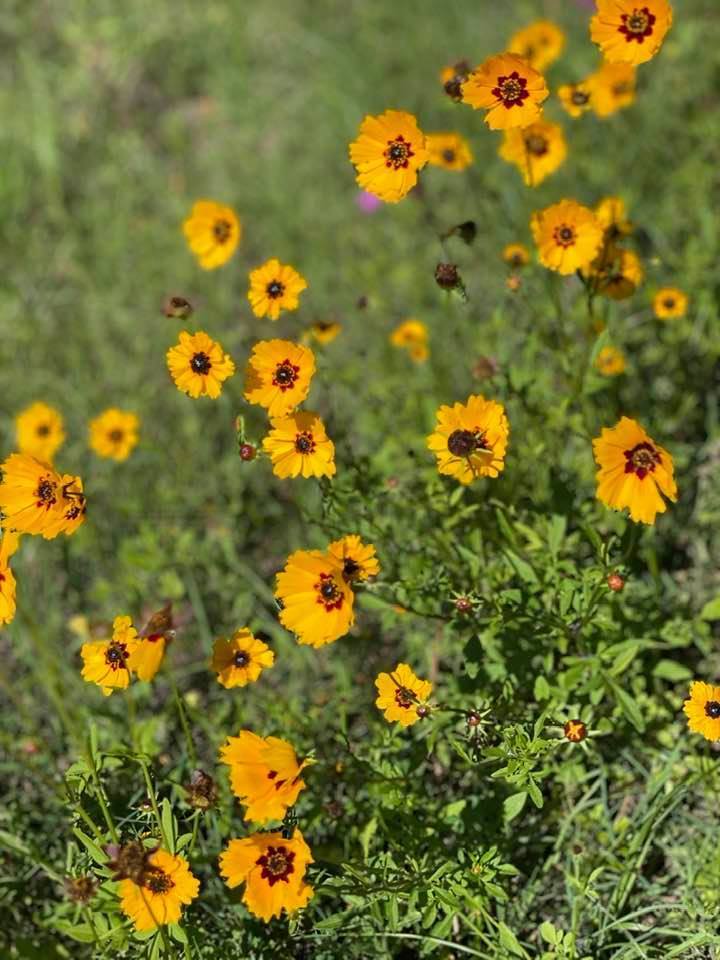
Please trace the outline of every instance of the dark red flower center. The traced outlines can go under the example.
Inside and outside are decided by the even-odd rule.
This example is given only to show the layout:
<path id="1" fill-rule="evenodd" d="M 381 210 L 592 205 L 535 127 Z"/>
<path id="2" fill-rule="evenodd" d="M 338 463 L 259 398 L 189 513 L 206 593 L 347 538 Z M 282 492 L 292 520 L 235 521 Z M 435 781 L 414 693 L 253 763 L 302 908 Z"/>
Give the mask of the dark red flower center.
<path id="1" fill-rule="evenodd" d="M 621 14 L 622 25 L 618 28 L 620 33 L 624 35 L 627 42 L 636 41 L 643 44 L 645 38 L 651 36 L 653 32 L 653 28 L 656 21 L 656 16 L 649 11 L 647 6 L 640 8 L 634 8 L 632 13 Z"/>
<path id="2" fill-rule="evenodd" d="M 269 845 L 265 854 L 258 858 L 256 864 L 262 867 L 261 877 L 267 880 L 271 888 L 276 883 L 281 881 L 288 882 L 290 876 L 294 871 L 294 865 L 295 853 L 289 850 L 284 846 L 273 846 Z"/>
<path id="3" fill-rule="evenodd" d="M 573 227 L 564 224 L 554 228 L 553 236 L 556 243 L 560 246 L 567 248 L 575 244 L 576 240 L 576 233 Z"/>
<path id="4" fill-rule="evenodd" d="M 443 158 L 446 163 L 451 164 L 455 162 L 456 158 L 456 151 L 452 148 L 445 148 L 442 154 Z"/>
<path id="5" fill-rule="evenodd" d="M 309 431 L 304 431 L 296 434 L 295 445 L 296 451 L 302 455 L 309 455 L 315 451 L 316 445 L 312 433 Z"/>
<path id="6" fill-rule="evenodd" d="M 340 610 L 344 599 L 342 590 L 335 580 L 332 574 L 328 573 L 321 573 L 319 581 L 315 585 L 315 589 L 318 594 L 317 602 L 325 607 L 326 613 L 335 610 Z"/>
<path id="7" fill-rule="evenodd" d="M 414 704 L 414 694 L 408 689 L 399 685 L 395 692 L 395 699 L 397 706 L 403 709 L 408 709 Z"/>
<path id="8" fill-rule="evenodd" d="M 213 233 L 215 238 L 219 244 L 224 244 L 230 237 L 232 230 L 230 222 L 225 219 L 218 219 L 213 226 Z"/>
<path id="9" fill-rule="evenodd" d="M 190 366 L 194 373 L 202 375 L 207 375 L 211 368 L 212 364 L 208 355 L 204 352 L 200 351 L 193 354 L 193 355 L 190 361 Z"/>
<path id="10" fill-rule="evenodd" d="M 705 706 L 705 712 L 708 717 L 712 719 L 720 719 L 720 702 L 716 701 L 708 701 Z"/>
<path id="11" fill-rule="evenodd" d="M 456 430 L 451 433 L 448 439 L 448 450 L 454 455 L 460 457 L 469 457 L 471 454 L 482 451 L 488 451 L 491 449 L 486 440 L 485 435 L 478 427 L 473 430 Z"/>
<path id="12" fill-rule="evenodd" d="M 274 785 L 276 790 L 280 790 L 284 785 L 287 781 L 285 779 L 277 780 Z M 278 776 L 278 772 L 274 770 L 270 770 L 267 775 L 268 779 L 273 780 Z"/>
<path id="13" fill-rule="evenodd" d="M 513 71 L 509 76 L 502 76 L 498 78 L 497 85 L 492 91 L 493 96 L 502 101 L 503 104 L 508 110 L 514 106 L 521 106 L 524 100 L 529 97 L 529 93 L 526 88 L 527 86 L 527 79 L 521 77 L 517 71 Z"/>
<path id="14" fill-rule="evenodd" d="M 36 507 L 50 509 L 56 502 L 56 490 L 57 486 L 53 481 L 46 477 L 41 480 L 35 492 L 36 499 Z"/>
<path id="15" fill-rule="evenodd" d="M 288 358 L 277 365 L 272 382 L 274 386 L 279 386 L 282 392 L 284 392 L 292 388 L 297 380 L 300 369 L 299 366 L 292 364 Z"/>
<path id="16" fill-rule="evenodd" d="M 239 650 L 235 652 L 233 659 L 233 665 L 238 668 L 242 668 L 247 667 L 250 662 L 250 656 L 245 650 Z"/>
<path id="17" fill-rule="evenodd" d="M 549 146 L 547 139 L 541 135 L 537 134 L 530 134 L 525 138 L 525 142 L 528 152 L 535 156 L 542 156 L 548 152 Z"/>
<path id="18" fill-rule="evenodd" d="M 343 567 L 343 576 L 345 580 L 349 582 L 355 580 L 361 571 L 360 565 L 353 558 L 346 558 Z"/>
<path id="19" fill-rule="evenodd" d="M 105 662 L 114 671 L 121 669 L 126 669 L 127 660 L 129 655 L 125 644 L 112 641 L 109 645 L 105 653 Z"/>
<path id="20" fill-rule="evenodd" d="M 402 168 L 406 169 L 409 165 L 409 159 L 415 155 L 410 142 L 405 140 L 403 135 L 399 135 L 393 140 L 387 140 L 388 147 L 383 154 L 386 160 L 386 167 L 397 170 Z"/>
<path id="21" fill-rule="evenodd" d="M 143 880 L 143 885 L 155 894 L 165 894 L 176 885 L 169 875 L 159 868 L 155 867 L 147 867 L 144 873 Z"/>
<path id="22" fill-rule="evenodd" d="M 273 280 L 267 284 L 266 289 L 267 296 L 271 299 L 278 299 L 285 293 L 285 286 L 280 280 Z"/>
<path id="23" fill-rule="evenodd" d="M 635 473 L 639 479 L 643 479 L 647 474 L 653 472 L 656 466 L 661 463 L 661 457 L 657 450 L 649 442 L 643 442 L 638 444 L 630 450 L 623 451 L 626 460 L 625 469 L 625 473 Z"/>

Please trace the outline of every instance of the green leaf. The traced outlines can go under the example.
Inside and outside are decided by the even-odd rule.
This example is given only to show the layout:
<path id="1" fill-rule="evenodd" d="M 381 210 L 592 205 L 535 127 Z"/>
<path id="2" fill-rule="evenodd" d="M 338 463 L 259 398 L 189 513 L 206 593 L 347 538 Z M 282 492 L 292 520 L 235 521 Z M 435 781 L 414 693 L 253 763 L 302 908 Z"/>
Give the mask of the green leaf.
<path id="1" fill-rule="evenodd" d="M 166 797 L 162 802 L 160 807 L 162 828 L 164 835 L 169 847 L 169 852 L 174 854 L 176 849 L 176 836 L 177 834 L 176 823 L 169 800 Z"/>
<path id="2" fill-rule="evenodd" d="M 645 730 L 645 724 L 644 719 L 635 700 L 616 684 L 612 683 L 612 689 L 614 694 L 622 711 L 631 724 L 642 734 Z"/>
<path id="3" fill-rule="evenodd" d="M 81 830 L 75 826 L 72 831 L 76 837 L 83 845 L 87 850 L 94 862 L 100 865 L 106 865 L 110 859 L 108 855 L 104 853 L 97 843 Z"/>
<path id="4" fill-rule="evenodd" d="M 553 924 L 548 921 L 544 921 L 539 928 L 540 934 L 545 941 L 550 944 L 558 944 L 562 939 L 562 933 L 556 930 Z"/>
<path id="5" fill-rule="evenodd" d="M 525 952 L 521 946 L 512 930 L 504 923 L 501 920 L 498 924 L 498 928 L 500 943 L 509 951 L 516 956 L 522 957 L 526 956 Z"/>
<path id="6" fill-rule="evenodd" d="M 377 830 L 377 820 L 374 816 L 366 825 L 360 833 L 359 838 L 365 860 L 367 861 L 368 858 L 370 845 L 373 837 Z"/>
<path id="7" fill-rule="evenodd" d="M 536 701 L 547 700 L 550 696 L 550 687 L 545 677 L 539 674 L 535 679 L 534 688 L 534 697 Z"/>
<path id="8" fill-rule="evenodd" d="M 533 803 L 538 809 L 542 808 L 544 802 L 541 791 L 533 780 L 529 780 L 528 785 L 528 792 Z"/>
<path id="9" fill-rule="evenodd" d="M 712 600 L 705 604 L 700 614 L 700 619 L 709 621 L 716 620 L 720 620 L 720 595 Z"/>
<path id="10" fill-rule="evenodd" d="M 506 798 L 503 803 L 503 812 L 504 822 L 507 824 L 516 818 L 522 811 L 525 805 L 528 796 L 527 791 L 522 791 L 514 794 Z"/>
<path id="11" fill-rule="evenodd" d="M 672 682 L 679 682 L 686 681 L 692 677 L 693 673 L 689 668 L 675 661 L 667 659 L 661 659 L 655 666 L 653 670 L 653 675 L 659 678 Z"/>
<path id="12" fill-rule="evenodd" d="M 602 330 L 596 339 L 591 352 L 589 360 L 589 366 L 593 367 L 600 352 L 605 346 L 609 345 L 610 337 L 609 329 L 607 327 Z"/>

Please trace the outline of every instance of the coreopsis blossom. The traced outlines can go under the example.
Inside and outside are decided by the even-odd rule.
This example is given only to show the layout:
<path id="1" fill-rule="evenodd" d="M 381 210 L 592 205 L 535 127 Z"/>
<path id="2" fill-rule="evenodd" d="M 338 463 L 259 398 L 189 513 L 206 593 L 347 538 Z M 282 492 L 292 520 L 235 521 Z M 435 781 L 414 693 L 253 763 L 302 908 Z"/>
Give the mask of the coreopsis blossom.
<path id="1" fill-rule="evenodd" d="M 659 319 L 675 319 L 684 317 L 687 311 L 689 301 L 687 296 L 682 290 L 672 287 L 664 287 L 657 291 L 653 299 L 653 309 L 655 317 Z"/>
<path id="2" fill-rule="evenodd" d="M 628 220 L 626 206 L 622 198 L 615 196 L 608 196 L 599 201 L 595 208 L 595 214 L 605 231 L 607 239 L 613 241 L 633 233 L 633 224 Z"/>
<path id="3" fill-rule="evenodd" d="M 547 20 L 538 20 L 519 30 L 511 37 L 507 47 L 508 52 L 519 55 L 528 61 L 535 70 L 542 72 L 558 59 L 564 48 L 566 40 L 564 32 L 555 24 Z"/>
<path id="4" fill-rule="evenodd" d="M 451 407 L 443 404 L 438 410 L 435 432 L 427 437 L 427 446 L 436 455 L 438 471 L 443 474 L 455 477 L 461 483 L 468 484 L 480 477 L 497 477 L 504 468 L 504 461 L 509 435 L 509 426 L 503 405 L 480 395 L 471 395 L 465 404 L 456 403 Z"/>
<path id="5" fill-rule="evenodd" d="M 530 255 L 528 250 L 524 245 L 517 243 L 513 243 L 505 246 L 502 253 L 502 257 L 505 263 L 506 263 L 515 270 L 527 265 L 530 261 Z"/>
<path id="6" fill-rule="evenodd" d="M 373 544 L 365 544 L 358 535 L 347 535 L 339 540 L 329 543 L 328 552 L 342 567 L 343 577 L 348 584 L 365 581 L 371 577 L 377 576 L 380 570 L 380 564 Z"/>
<path id="7" fill-rule="evenodd" d="M 538 212 L 534 213 L 531 219 L 531 227 L 541 262 L 548 268 L 565 275 L 570 274 L 590 264 L 596 257 L 602 245 L 604 234 L 603 228 L 591 210 L 573 200 L 565 199 Z"/>
<path id="8" fill-rule="evenodd" d="M 99 685 L 104 695 L 108 696 L 116 689 L 124 689 L 129 686 L 131 678 L 130 660 L 138 645 L 137 633 L 129 616 L 119 616 L 114 619 L 112 639 L 84 643 L 81 650 L 83 665 L 81 673 L 84 680 Z"/>
<path id="9" fill-rule="evenodd" d="M 60 413 L 52 407 L 42 402 L 36 402 L 19 413 L 15 419 L 17 444 L 19 452 L 31 456 L 44 463 L 50 464 L 56 452 L 65 440 L 65 435 L 63 419 Z"/>
<path id="10" fill-rule="evenodd" d="M 250 273 L 248 296 L 254 315 L 259 318 L 267 317 L 275 322 L 283 311 L 295 311 L 299 305 L 299 294 L 309 286 L 304 277 L 290 265 L 283 264 L 276 258 L 271 258 Z"/>
<path id="11" fill-rule="evenodd" d="M 116 408 L 109 408 L 90 422 L 89 427 L 90 446 L 100 457 L 113 459 L 119 462 L 126 460 L 138 442 L 139 419 L 136 414 L 120 410 Z"/>
<path id="12" fill-rule="evenodd" d="M 378 693 L 375 704 L 383 712 L 387 722 L 398 722 L 404 727 L 410 726 L 429 715 L 430 711 L 428 704 L 432 691 L 432 682 L 418 678 L 407 664 L 399 663 L 391 674 L 380 673 L 374 682 Z"/>
<path id="13" fill-rule="evenodd" d="M 354 594 L 344 575 L 343 565 L 327 552 L 299 550 L 290 555 L 283 571 L 277 575 L 275 596 L 283 603 L 279 616 L 280 621 L 287 629 L 295 634 L 300 644 L 320 647 L 332 642 L 345 635 L 354 622 Z"/>
<path id="14" fill-rule="evenodd" d="M 429 156 L 425 136 L 418 126 L 416 119 L 412 114 L 403 111 L 389 110 L 378 116 L 366 116 L 360 126 L 357 139 L 349 145 L 350 159 L 356 170 L 359 186 L 384 201 L 391 203 L 400 202 L 417 183 L 418 173 L 428 162 Z"/>
<path id="15" fill-rule="evenodd" d="M 194 203 L 190 216 L 183 222 L 183 229 L 188 245 L 203 269 L 210 270 L 221 266 L 228 261 L 236 249 L 240 239 L 242 230 L 238 217 L 233 209 L 210 200 L 201 200 Z"/>
<path id="16" fill-rule="evenodd" d="M 40 534 L 46 539 L 53 539 L 61 532 L 71 536 L 85 519 L 86 504 L 81 477 L 58 473 L 47 464 L 27 455 L 14 453 L 2 463 L 0 486 L 0 510 L 3 515 L 3 528 L 21 533 Z"/>
<path id="17" fill-rule="evenodd" d="M 324 425 L 318 414 L 310 411 L 301 411 L 285 417 L 271 418 L 271 431 L 263 441 L 263 449 L 271 458 L 274 474 L 282 478 L 302 476 L 306 477 L 334 476 L 336 472 L 334 459 L 335 451 L 333 442 L 327 436 Z"/>
<path id="18" fill-rule="evenodd" d="M 699 681 L 692 681 L 690 688 L 690 698 L 684 701 L 683 708 L 688 720 L 689 730 L 700 734 L 709 741 L 720 741 L 720 686 L 715 686 Z"/>
<path id="19" fill-rule="evenodd" d="M 274 666 L 275 655 L 263 641 L 256 639 L 248 628 L 244 627 L 237 630 L 229 639 L 221 637 L 215 641 L 211 664 L 213 671 L 217 673 L 219 683 L 226 688 L 243 687 L 259 678 L 263 670 Z"/>
<path id="20" fill-rule="evenodd" d="M 315 341 L 323 345 L 330 343 L 338 336 L 342 329 L 341 324 L 337 322 L 325 321 L 320 321 L 310 326 L 310 334 Z"/>
<path id="21" fill-rule="evenodd" d="M 230 779 L 233 792 L 245 808 L 244 820 L 259 823 L 283 819 L 288 809 L 295 804 L 300 793 L 307 786 L 300 776 L 308 761 L 299 762 L 292 746 L 284 740 L 276 737 L 261 737 L 247 730 L 241 730 L 237 737 L 228 737 L 220 752 L 220 761 L 230 766 Z"/>
<path id="22" fill-rule="evenodd" d="M 278 417 L 289 413 L 306 399 L 315 369 L 314 353 L 309 348 L 290 341 L 277 339 L 255 343 L 246 367 L 244 397 L 248 402 L 260 405 L 267 409 L 270 417 Z"/>
<path id="23" fill-rule="evenodd" d="M 179 343 L 167 351 L 167 366 L 178 389 L 193 398 L 207 396 L 214 399 L 220 396 L 223 382 L 235 373 L 235 365 L 230 356 L 224 352 L 220 344 L 202 331 L 192 334 L 184 330 L 179 337 Z"/>
<path id="24" fill-rule="evenodd" d="M 607 62 L 628 62 L 636 65 L 649 61 L 659 50 L 672 23 L 673 13 L 669 0 L 596 0 L 597 12 L 591 19 L 590 26 L 591 39 L 599 46 Z"/>
<path id="25" fill-rule="evenodd" d="M 603 118 L 629 106 L 635 101 L 636 89 L 636 69 L 631 63 L 605 63 L 587 79 L 587 84 L 590 90 L 591 100 L 591 106 L 596 115 Z"/>
<path id="26" fill-rule="evenodd" d="M 562 127 L 558 124 L 543 120 L 539 120 L 523 128 L 513 128 L 504 131 L 503 140 L 499 148 L 499 155 L 505 160 L 518 168 L 526 185 L 536 187 L 563 164 L 567 154 L 567 147 Z"/>
<path id="27" fill-rule="evenodd" d="M 657 514 L 665 512 L 666 506 L 660 492 L 673 502 L 677 501 L 677 489 L 673 474 L 673 462 L 669 453 L 653 441 L 638 422 L 624 416 L 613 428 L 603 428 L 600 437 L 593 440 L 593 453 L 598 466 L 596 496 L 607 506 L 615 510 L 629 509 L 631 520 L 653 525 Z"/>
<path id="28" fill-rule="evenodd" d="M 596 290 L 600 294 L 614 300 L 623 300 L 633 295 L 644 279 L 644 270 L 637 254 L 632 251 L 611 245 L 606 250 L 596 280 Z"/>
<path id="29" fill-rule="evenodd" d="M 190 871 L 188 863 L 183 857 L 158 849 L 147 856 L 145 866 L 136 880 L 128 878 L 121 880 L 119 890 L 121 911 L 132 920 L 138 932 L 150 931 L 160 926 L 175 923 L 180 919 L 183 905 L 191 903 L 199 894 L 199 882 Z"/>
<path id="30" fill-rule="evenodd" d="M 602 375 L 610 377 L 623 373 L 626 368 L 626 362 L 625 357 L 622 351 L 612 346 L 606 346 L 600 350 L 595 361 L 595 366 Z"/>
<path id="31" fill-rule="evenodd" d="M 393 330 L 390 336 L 391 344 L 407 351 L 411 358 L 417 362 L 424 362 L 429 357 L 427 326 L 421 322 L 414 319 L 405 320 Z"/>
<path id="32" fill-rule="evenodd" d="M 557 94 L 562 106 L 569 115 L 576 118 L 592 109 L 591 99 L 592 95 L 592 90 L 589 79 L 575 83 L 562 85 L 558 88 Z"/>
<path id="33" fill-rule="evenodd" d="M 429 157 L 428 161 L 430 165 L 441 167 L 448 170 L 457 171 L 462 171 L 472 164 L 473 156 L 467 140 L 459 134 L 449 132 L 447 133 L 436 133 L 427 135 L 426 140 Z"/>
<path id="34" fill-rule="evenodd" d="M 135 673 L 140 680 L 150 682 L 158 671 L 163 661 L 168 641 L 174 636 L 173 621 L 171 605 L 167 605 L 153 614 L 148 622 L 139 633 L 128 660 L 128 667 L 131 673 Z"/>
<path id="35" fill-rule="evenodd" d="M 220 872 L 228 886 L 232 888 L 245 883 L 243 902 L 251 914 L 267 922 L 273 917 L 279 917 L 284 909 L 289 916 L 306 905 L 313 895 L 313 889 L 303 881 L 308 864 L 313 862 L 311 852 L 300 831 L 296 829 L 290 838 L 280 831 L 257 833 L 242 839 L 232 839 L 220 858 Z"/>
<path id="36" fill-rule="evenodd" d="M 20 535 L 12 531 L 4 530 L 0 542 L 0 624 L 7 624 L 13 620 L 16 609 L 16 581 L 9 564 L 10 557 L 15 553 L 19 544 Z"/>
<path id="37" fill-rule="evenodd" d="M 588 733 L 586 724 L 581 719 L 571 719 L 566 722 L 563 727 L 564 736 L 571 742 L 578 743 L 586 739 Z"/>
<path id="38" fill-rule="evenodd" d="M 477 109 L 488 109 L 484 120 L 491 129 L 502 129 L 527 126 L 539 118 L 542 111 L 541 104 L 549 95 L 543 76 L 524 59 L 516 54 L 504 53 L 489 58 L 472 72 L 462 86 L 462 100 Z"/>

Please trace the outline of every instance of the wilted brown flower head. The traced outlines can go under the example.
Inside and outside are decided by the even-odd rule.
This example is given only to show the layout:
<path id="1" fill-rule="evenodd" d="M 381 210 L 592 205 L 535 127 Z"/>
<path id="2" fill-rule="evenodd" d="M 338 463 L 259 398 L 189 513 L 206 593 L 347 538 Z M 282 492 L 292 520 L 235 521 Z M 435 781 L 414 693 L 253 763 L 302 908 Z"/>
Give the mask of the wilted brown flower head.
<path id="1" fill-rule="evenodd" d="M 110 858 L 108 868 L 112 870 L 114 880 L 130 879 L 141 885 L 148 863 L 148 857 L 159 848 L 148 849 L 139 841 L 134 840 L 121 844 L 109 844 L 104 847 L 104 851 Z"/>
<path id="2" fill-rule="evenodd" d="M 92 876 L 80 876 L 76 877 L 66 877 L 63 882 L 65 893 L 69 899 L 78 904 L 84 905 L 88 903 L 96 893 L 98 886 L 98 881 Z"/>
<path id="3" fill-rule="evenodd" d="M 206 810 L 213 806 L 217 799 L 217 786 L 214 780 L 211 776 L 200 769 L 197 769 L 192 772 L 189 784 L 185 786 L 187 796 L 187 800 L 190 805 L 201 810 Z"/>
<path id="4" fill-rule="evenodd" d="M 170 296 L 165 301 L 163 307 L 163 312 L 166 317 L 176 319 L 187 319 L 193 314 L 194 309 L 189 300 L 181 296 Z"/>

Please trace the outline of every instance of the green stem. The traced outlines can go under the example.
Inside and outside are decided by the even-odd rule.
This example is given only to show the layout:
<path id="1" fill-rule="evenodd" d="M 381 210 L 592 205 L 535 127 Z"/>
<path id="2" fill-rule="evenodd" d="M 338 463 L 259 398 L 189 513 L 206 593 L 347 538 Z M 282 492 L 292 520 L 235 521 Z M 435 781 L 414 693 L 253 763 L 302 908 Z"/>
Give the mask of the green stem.
<path id="1" fill-rule="evenodd" d="M 119 837 L 110 812 L 107 799 L 96 765 L 93 750 L 88 746 L 85 751 L 86 755 L 86 759 L 90 768 L 98 802 L 112 839 L 117 844 Z"/>
<path id="2" fill-rule="evenodd" d="M 191 731 L 189 725 L 185 708 L 176 683 L 172 675 L 168 674 L 175 702 L 184 734 L 189 758 L 193 767 L 197 767 L 197 755 Z"/>
<path id="3" fill-rule="evenodd" d="M 163 848 L 169 852 L 170 848 L 167 836 L 166 836 L 162 822 L 154 788 L 147 765 L 141 757 L 135 757 L 142 769 L 148 795 L 163 843 Z"/>

